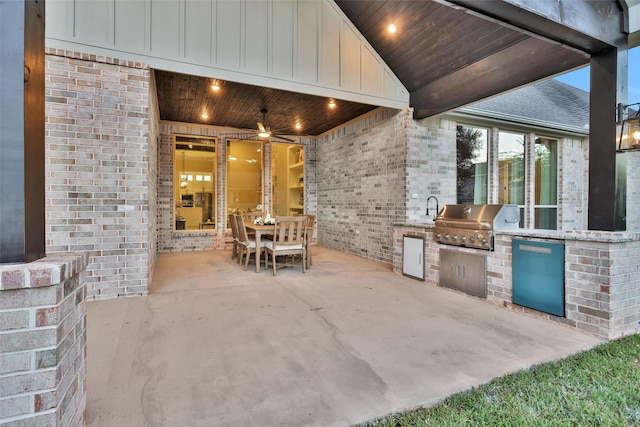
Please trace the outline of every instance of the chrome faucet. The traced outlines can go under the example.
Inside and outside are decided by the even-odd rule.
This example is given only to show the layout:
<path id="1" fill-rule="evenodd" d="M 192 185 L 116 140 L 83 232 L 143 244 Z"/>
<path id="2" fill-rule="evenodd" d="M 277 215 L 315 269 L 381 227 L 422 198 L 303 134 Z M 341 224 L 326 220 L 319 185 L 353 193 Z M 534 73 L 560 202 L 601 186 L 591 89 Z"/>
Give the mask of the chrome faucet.
<path id="1" fill-rule="evenodd" d="M 434 196 L 430 196 L 427 198 L 427 202 L 426 215 L 429 216 L 429 200 L 433 198 L 436 202 L 436 215 L 438 214 L 439 210 L 439 206 L 438 199 Z"/>

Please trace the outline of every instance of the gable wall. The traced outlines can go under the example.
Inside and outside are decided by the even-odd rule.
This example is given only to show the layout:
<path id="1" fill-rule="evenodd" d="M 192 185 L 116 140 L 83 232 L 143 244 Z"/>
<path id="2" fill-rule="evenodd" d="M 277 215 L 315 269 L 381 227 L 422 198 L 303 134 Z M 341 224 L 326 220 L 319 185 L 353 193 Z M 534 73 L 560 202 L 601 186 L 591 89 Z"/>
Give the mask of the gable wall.
<path id="1" fill-rule="evenodd" d="M 94 1 L 57 0 L 46 2 L 47 25 L 46 29 L 47 45 L 51 47 L 144 62 L 153 68 L 268 87 L 389 107 L 402 108 L 408 105 L 409 93 L 365 39 L 353 26 L 333 0 L 160 0 L 126 1 L 110 0 Z"/>

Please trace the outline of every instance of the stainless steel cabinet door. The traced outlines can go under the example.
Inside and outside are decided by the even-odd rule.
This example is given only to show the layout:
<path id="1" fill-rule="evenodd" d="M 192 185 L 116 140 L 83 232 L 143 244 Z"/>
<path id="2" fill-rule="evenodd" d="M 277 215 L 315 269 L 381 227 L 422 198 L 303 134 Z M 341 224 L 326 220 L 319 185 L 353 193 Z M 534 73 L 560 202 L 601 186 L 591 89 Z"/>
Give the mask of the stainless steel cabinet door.
<path id="1" fill-rule="evenodd" d="M 403 274 L 405 275 L 424 280 L 424 239 L 410 236 L 403 236 Z"/>

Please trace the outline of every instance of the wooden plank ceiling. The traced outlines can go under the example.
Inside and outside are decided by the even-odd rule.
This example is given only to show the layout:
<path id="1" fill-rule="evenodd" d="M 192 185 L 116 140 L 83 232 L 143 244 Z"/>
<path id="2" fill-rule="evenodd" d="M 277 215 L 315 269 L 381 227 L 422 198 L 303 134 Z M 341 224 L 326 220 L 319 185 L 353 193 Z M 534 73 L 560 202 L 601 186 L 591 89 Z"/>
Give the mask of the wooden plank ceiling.
<path id="1" fill-rule="evenodd" d="M 523 31 L 444 1 L 404 0 L 335 0 L 339 6 L 385 61 L 410 92 L 410 103 L 414 110 L 414 118 L 423 118 L 453 109 L 589 63 L 588 55 L 554 42 L 547 41 Z M 390 34 L 386 28 L 392 22 L 398 29 L 395 34 Z"/>
<path id="2" fill-rule="evenodd" d="M 429 0 L 335 0 L 338 5 L 355 26 L 364 36 L 410 92 L 410 103 L 414 108 L 414 117 L 419 119 L 456 108 L 485 98 L 586 64 L 590 61 L 588 55 L 554 42 L 550 42 L 508 25 L 502 24 L 443 1 Z M 265 124 L 286 134 L 319 135 L 376 108 L 376 106 L 338 100 L 336 108 L 330 110 L 327 98 L 225 81 L 221 91 L 212 92 L 208 78 L 176 74 L 157 70 L 156 75 L 161 120 L 206 124 L 244 129 L 257 129 L 256 122 L 262 121 L 262 109 L 268 109 Z M 394 35 L 387 32 L 388 23 L 394 23 L 399 29 Z M 297 132 L 293 126 L 298 120 L 303 128 Z M 200 117 L 204 109 L 208 114 L 207 120 Z"/>
<path id="3" fill-rule="evenodd" d="M 257 122 L 263 122 L 262 110 L 267 109 L 263 124 L 284 135 L 318 135 L 378 107 L 371 105 L 337 100 L 334 108 L 329 107 L 329 98 L 219 80 L 221 87 L 217 92 L 211 89 L 212 80 L 202 77 L 155 70 L 155 74 L 161 120 L 205 124 L 242 129 L 257 130 Z M 208 118 L 202 118 L 202 111 L 207 111 Z M 295 129 L 295 123 L 300 123 L 301 129 Z"/>

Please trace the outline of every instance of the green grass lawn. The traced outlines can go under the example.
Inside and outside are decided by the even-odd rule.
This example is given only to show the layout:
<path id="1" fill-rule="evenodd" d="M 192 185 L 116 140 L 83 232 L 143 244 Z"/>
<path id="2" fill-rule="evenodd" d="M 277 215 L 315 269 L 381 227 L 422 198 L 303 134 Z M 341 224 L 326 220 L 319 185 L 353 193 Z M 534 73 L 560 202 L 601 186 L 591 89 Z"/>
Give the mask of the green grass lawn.
<path id="1" fill-rule="evenodd" d="M 640 426 L 640 334 L 600 345 L 593 349 L 567 358 L 557 362 L 544 364 L 494 380 L 477 388 L 451 396 L 437 406 L 399 414 L 395 414 L 378 421 L 361 424 L 368 427 L 413 426 L 519 426 Z"/>

